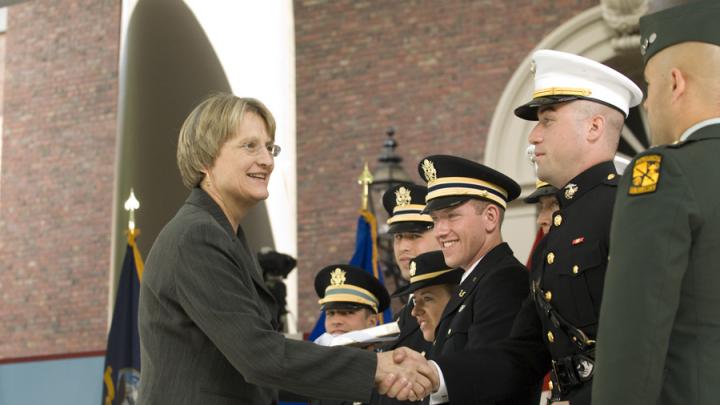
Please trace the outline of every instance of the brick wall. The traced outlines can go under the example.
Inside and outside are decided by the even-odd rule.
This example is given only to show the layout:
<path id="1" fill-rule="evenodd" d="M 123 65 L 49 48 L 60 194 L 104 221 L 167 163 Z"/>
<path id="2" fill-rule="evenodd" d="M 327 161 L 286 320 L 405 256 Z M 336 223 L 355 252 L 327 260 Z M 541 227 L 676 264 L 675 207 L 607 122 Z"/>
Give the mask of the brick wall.
<path id="1" fill-rule="evenodd" d="M 120 0 L 36 0 L 9 7 L 6 39 L 3 151 L 0 178 L 0 315 L 0 358 L 104 349 L 106 340 L 111 223 L 115 156 Z"/>
<path id="2" fill-rule="evenodd" d="M 415 163 L 423 156 L 436 153 L 455 154 L 477 160 L 482 160 L 487 133 L 496 103 L 516 67 L 541 39 L 569 18 L 599 3 L 595 0 L 543 0 L 481 1 L 454 0 L 434 1 L 296 0 L 294 4 L 296 41 L 297 100 L 299 300 L 299 330 L 309 331 L 314 324 L 318 308 L 313 283 L 314 274 L 325 264 L 348 261 L 352 253 L 360 190 L 355 182 L 366 160 L 374 167 L 388 126 L 396 127 L 400 154 L 404 157 L 406 170 L 419 182 Z"/>

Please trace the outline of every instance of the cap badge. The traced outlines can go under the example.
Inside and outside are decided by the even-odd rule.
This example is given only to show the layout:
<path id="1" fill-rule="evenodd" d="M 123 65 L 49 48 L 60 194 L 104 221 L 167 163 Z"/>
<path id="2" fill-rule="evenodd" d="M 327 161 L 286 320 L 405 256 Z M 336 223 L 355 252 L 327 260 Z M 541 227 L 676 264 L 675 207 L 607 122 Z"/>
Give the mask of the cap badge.
<path id="1" fill-rule="evenodd" d="M 657 37 L 657 33 L 653 32 L 646 38 L 644 40 L 641 45 L 641 54 L 643 57 L 646 53 L 649 46 L 650 45 L 656 41 Z"/>
<path id="2" fill-rule="evenodd" d="M 566 199 L 572 199 L 578 190 L 577 184 L 571 183 L 565 187 L 565 191 L 564 195 Z"/>
<path id="3" fill-rule="evenodd" d="M 330 281 L 333 286 L 343 285 L 344 284 L 346 280 L 345 274 L 347 273 L 339 268 L 337 268 L 329 275 L 331 275 L 331 279 Z"/>
<path id="4" fill-rule="evenodd" d="M 433 163 L 427 159 L 425 159 L 422 164 L 422 168 L 424 173 L 425 179 L 427 182 L 431 182 L 436 180 L 437 179 L 437 175 L 436 170 Z"/>
<path id="5" fill-rule="evenodd" d="M 533 59 L 530 64 L 530 71 L 534 78 L 536 72 L 537 66 L 536 67 L 536 63 Z"/>
<path id="6" fill-rule="evenodd" d="M 395 191 L 396 201 L 396 206 L 403 206 L 410 205 L 412 200 L 411 199 L 411 194 L 410 190 L 404 187 L 400 187 L 399 189 Z"/>
<path id="7" fill-rule="evenodd" d="M 416 272 L 416 263 L 415 261 L 411 261 L 410 263 L 409 272 L 410 276 L 413 277 L 415 276 Z"/>

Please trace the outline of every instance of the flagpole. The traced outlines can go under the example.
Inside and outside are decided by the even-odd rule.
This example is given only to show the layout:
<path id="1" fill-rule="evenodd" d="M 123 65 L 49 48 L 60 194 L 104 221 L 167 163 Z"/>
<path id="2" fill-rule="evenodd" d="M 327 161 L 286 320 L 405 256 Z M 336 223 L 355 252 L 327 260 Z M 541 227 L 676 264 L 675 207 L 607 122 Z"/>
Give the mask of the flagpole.
<path id="1" fill-rule="evenodd" d="M 128 230 L 127 229 L 128 242 L 122 268 L 118 282 L 110 329 L 108 334 L 107 347 L 102 377 L 102 405 L 110 405 L 124 402 L 139 389 L 140 379 L 140 358 L 138 322 L 139 293 L 144 264 L 134 238 L 139 234 L 135 221 L 135 211 L 141 206 L 132 189 L 124 205 L 125 210 L 129 211 Z"/>
<path id="2" fill-rule="evenodd" d="M 133 237 L 137 235 L 136 234 L 135 211 L 140 208 L 140 204 L 135 196 L 132 187 L 129 197 L 124 204 L 125 211 L 129 211 L 128 232 L 129 237 Z"/>
<path id="3" fill-rule="evenodd" d="M 369 185 L 373 183 L 373 177 L 368 167 L 367 160 L 364 164 L 364 168 L 358 179 L 358 184 L 362 185 L 361 206 L 361 210 L 367 211 L 368 209 L 369 189 Z"/>
<path id="4" fill-rule="evenodd" d="M 128 243 L 132 249 L 135 258 L 137 274 L 139 279 L 142 279 L 142 275 L 144 268 L 144 264 L 136 243 L 135 238 L 140 235 L 140 230 L 136 228 L 135 215 L 135 211 L 140 208 L 140 203 L 134 194 L 134 190 L 131 188 L 130 194 L 124 205 L 125 210 L 129 211 L 128 228 L 127 232 L 128 238 Z"/>

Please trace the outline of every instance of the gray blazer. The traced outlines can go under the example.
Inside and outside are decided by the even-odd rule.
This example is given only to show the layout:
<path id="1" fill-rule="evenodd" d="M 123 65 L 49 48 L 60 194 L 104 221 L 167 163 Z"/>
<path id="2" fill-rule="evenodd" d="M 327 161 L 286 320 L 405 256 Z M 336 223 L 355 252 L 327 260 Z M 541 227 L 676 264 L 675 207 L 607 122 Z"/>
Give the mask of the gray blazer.
<path id="1" fill-rule="evenodd" d="M 259 266 L 248 246 L 242 228 L 235 233 L 220 207 L 201 189 L 195 188 L 176 215 L 159 234 L 148 256 L 140 291 L 139 324 L 141 351 L 141 373 L 140 404 L 276 404 L 278 388 L 316 398 L 369 400 L 374 381 L 376 354 L 358 349 L 321 347 L 310 342 L 292 341 L 278 333 L 273 322 L 276 303 L 264 284 Z"/>

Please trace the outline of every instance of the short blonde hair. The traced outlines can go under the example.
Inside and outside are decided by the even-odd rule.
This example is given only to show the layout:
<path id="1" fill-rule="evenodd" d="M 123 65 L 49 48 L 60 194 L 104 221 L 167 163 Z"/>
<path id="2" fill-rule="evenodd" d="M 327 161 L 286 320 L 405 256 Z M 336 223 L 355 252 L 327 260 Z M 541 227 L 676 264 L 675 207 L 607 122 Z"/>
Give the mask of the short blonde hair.
<path id="1" fill-rule="evenodd" d="M 183 124 L 179 134 L 177 152 L 177 162 L 183 183 L 187 188 L 197 187 L 205 176 L 204 172 L 212 166 L 222 145 L 232 136 L 236 134 L 245 113 L 250 112 L 254 113 L 261 117 L 265 123 L 269 135 L 274 141 L 276 125 L 273 115 L 262 102 L 253 98 L 242 98 L 226 93 L 219 93 L 210 96 L 198 105 L 189 115 Z"/>

